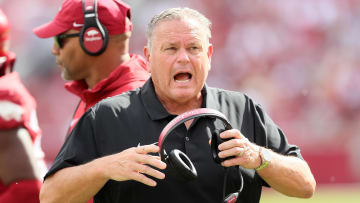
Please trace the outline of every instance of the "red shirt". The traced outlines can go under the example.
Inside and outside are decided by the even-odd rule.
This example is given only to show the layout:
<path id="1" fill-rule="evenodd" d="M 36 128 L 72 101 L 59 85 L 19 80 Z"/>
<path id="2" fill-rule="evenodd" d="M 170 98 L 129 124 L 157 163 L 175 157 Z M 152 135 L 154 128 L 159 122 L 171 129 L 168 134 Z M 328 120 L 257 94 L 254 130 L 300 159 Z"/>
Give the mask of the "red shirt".
<path id="1" fill-rule="evenodd" d="M 106 78 L 97 83 L 92 89 L 88 89 L 88 87 L 84 80 L 75 81 L 65 84 L 65 88 L 74 94 L 80 97 L 81 100 L 75 111 L 72 122 L 70 123 L 69 132 L 70 132 L 84 113 L 90 108 L 103 99 L 120 94 L 127 91 L 135 89 L 142 86 L 146 82 L 151 75 L 147 69 L 146 64 L 143 58 L 139 55 L 131 54 L 130 56 L 130 60 L 122 64 L 118 67 Z"/>
<path id="2" fill-rule="evenodd" d="M 36 113 L 36 103 L 34 99 L 24 86 L 21 81 L 19 76 L 17 72 L 13 72 L 0 77 L 0 130 L 6 130 L 18 127 L 25 127 L 28 131 L 33 141 L 42 134 L 38 124 Z"/>
<path id="3" fill-rule="evenodd" d="M 26 128 L 30 135 L 33 142 L 34 148 L 33 152 L 36 158 L 38 166 L 39 166 L 42 173 L 45 174 L 47 170 L 44 160 L 44 154 L 41 148 L 41 131 L 39 127 L 36 112 L 36 101 L 23 85 L 17 72 L 13 72 L 0 77 L 0 130 L 9 130 L 15 128 L 22 127 Z M 8 188 L 0 181 L 0 195 Z"/>

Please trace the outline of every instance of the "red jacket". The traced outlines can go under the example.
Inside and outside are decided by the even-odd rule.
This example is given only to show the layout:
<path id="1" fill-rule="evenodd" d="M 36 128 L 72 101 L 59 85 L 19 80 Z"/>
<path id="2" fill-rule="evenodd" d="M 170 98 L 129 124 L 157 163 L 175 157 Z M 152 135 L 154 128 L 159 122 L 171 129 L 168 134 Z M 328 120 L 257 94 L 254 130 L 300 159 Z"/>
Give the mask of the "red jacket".
<path id="1" fill-rule="evenodd" d="M 15 128 L 22 127 L 26 128 L 30 135 L 31 139 L 33 142 L 34 155 L 35 155 L 37 163 L 40 168 L 43 175 L 47 170 L 44 159 L 44 154 L 41 148 L 41 131 L 39 127 L 36 112 L 36 102 L 32 95 L 28 91 L 23 85 L 17 72 L 13 72 L 0 77 L 0 130 L 7 130 Z M 3 185 L 2 181 L 0 179 L 0 197 L 7 190 L 7 186 Z"/>
<path id="2" fill-rule="evenodd" d="M 13 72 L 0 77 L 0 130 L 6 129 L 5 130 L 14 128 L 19 127 L 25 127 L 30 134 L 33 141 L 42 134 L 38 124 L 36 113 L 36 102 L 32 96 L 23 85 L 17 72 Z"/>
<path id="3" fill-rule="evenodd" d="M 150 74 L 147 69 L 146 64 L 143 58 L 139 55 L 131 54 L 131 59 L 118 67 L 106 78 L 97 83 L 92 89 L 88 89 L 87 85 L 84 80 L 75 81 L 65 84 L 65 88 L 74 94 L 80 97 L 81 100 L 75 111 L 72 122 L 70 123 L 70 127 L 68 132 L 70 133 L 73 128 L 84 113 L 90 108 L 103 99 L 120 94 L 127 91 L 135 89 L 142 86 L 149 78 Z"/>

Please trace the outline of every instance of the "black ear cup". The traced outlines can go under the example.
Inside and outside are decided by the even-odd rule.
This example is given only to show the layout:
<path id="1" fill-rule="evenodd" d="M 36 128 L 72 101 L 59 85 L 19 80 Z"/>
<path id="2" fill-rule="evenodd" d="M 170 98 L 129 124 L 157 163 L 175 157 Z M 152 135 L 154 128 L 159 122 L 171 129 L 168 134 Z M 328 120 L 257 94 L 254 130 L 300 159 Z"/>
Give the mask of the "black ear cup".
<path id="1" fill-rule="evenodd" d="M 224 132 L 226 130 L 217 130 L 217 129 L 212 133 L 211 142 L 211 150 L 214 161 L 219 164 L 224 161 L 235 157 L 233 156 L 225 158 L 220 158 L 218 155 L 219 151 L 218 146 L 222 143 L 227 141 L 231 139 L 223 139 L 220 137 L 220 133 Z"/>
<path id="2" fill-rule="evenodd" d="M 167 162 L 178 172 L 187 180 L 193 180 L 197 178 L 197 172 L 193 164 L 186 154 L 179 150 L 175 149 L 170 152 Z"/>
<path id="3" fill-rule="evenodd" d="M 82 48 L 85 52 L 86 53 L 90 55 L 95 56 L 99 55 L 104 52 L 107 46 L 108 42 L 107 31 L 105 27 L 102 28 L 104 29 L 99 29 L 101 28 L 97 26 L 85 27 L 85 25 L 83 29 L 80 33 L 80 44 Z"/>
<path id="4" fill-rule="evenodd" d="M 107 46 L 108 42 L 108 32 L 105 26 L 104 26 L 100 22 L 98 18 L 97 11 L 97 1 L 95 0 L 91 6 L 89 6 L 85 0 L 82 0 L 84 19 L 84 25 L 80 32 L 80 44 L 85 53 L 89 54 L 90 55 L 95 56 L 99 55 L 104 52 Z"/>

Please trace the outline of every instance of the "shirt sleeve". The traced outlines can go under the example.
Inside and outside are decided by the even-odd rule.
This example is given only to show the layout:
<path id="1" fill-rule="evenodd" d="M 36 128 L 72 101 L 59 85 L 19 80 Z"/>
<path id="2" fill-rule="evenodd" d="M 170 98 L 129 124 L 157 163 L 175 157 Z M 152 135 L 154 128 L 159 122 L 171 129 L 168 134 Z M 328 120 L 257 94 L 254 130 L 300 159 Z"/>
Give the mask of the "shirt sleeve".
<path id="1" fill-rule="evenodd" d="M 303 158 L 301 155 L 299 147 L 293 144 L 289 144 L 285 134 L 272 120 L 264 110 L 257 104 L 252 105 L 254 111 L 255 133 L 256 137 L 255 142 L 257 145 L 265 147 L 277 153 L 288 156 L 294 156 L 299 158 L 303 160 Z M 270 187 L 260 176 L 256 173 L 261 182 L 263 186 Z"/>
<path id="2" fill-rule="evenodd" d="M 263 146 L 269 149 L 280 154 L 294 156 L 303 159 L 301 155 L 299 147 L 293 144 L 289 144 L 285 134 L 272 120 L 268 115 L 261 107 L 260 105 L 255 105 L 256 112 L 255 121 L 255 132 L 257 136 L 257 141 L 256 141 L 258 145 Z"/>
<path id="3" fill-rule="evenodd" d="M 98 156 L 95 139 L 94 122 L 94 113 L 90 110 L 84 114 L 70 134 L 61 148 L 53 164 L 46 175 L 45 174 L 44 180 L 51 175 L 62 169 L 69 167 L 81 165 L 91 161 L 97 158 Z"/>

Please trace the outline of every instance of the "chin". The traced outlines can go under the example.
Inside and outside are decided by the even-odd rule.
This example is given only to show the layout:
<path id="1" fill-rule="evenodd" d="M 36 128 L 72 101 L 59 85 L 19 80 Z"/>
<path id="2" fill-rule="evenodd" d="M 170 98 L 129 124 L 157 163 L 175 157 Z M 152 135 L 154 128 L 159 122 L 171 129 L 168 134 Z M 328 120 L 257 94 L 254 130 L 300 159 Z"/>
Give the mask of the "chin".
<path id="1" fill-rule="evenodd" d="M 73 81 L 74 80 L 73 77 L 72 77 L 64 71 L 61 73 L 61 78 L 62 76 L 63 80 L 68 81 Z"/>
<path id="2" fill-rule="evenodd" d="M 174 95 L 174 99 L 175 97 L 176 102 L 184 103 L 197 98 L 196 95 L 195 93 L 194 95 L 194 90 L 186 90 L 188 91 L 184 91 L 176 92 Z"/>

